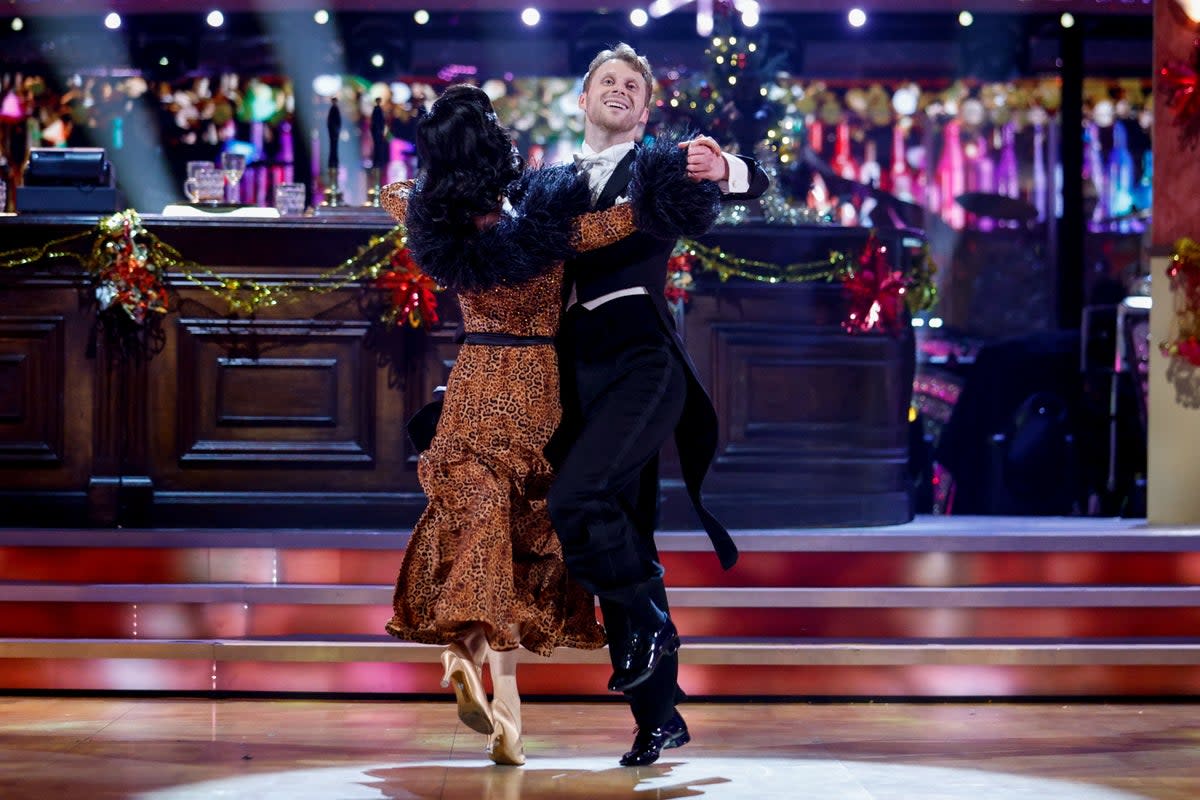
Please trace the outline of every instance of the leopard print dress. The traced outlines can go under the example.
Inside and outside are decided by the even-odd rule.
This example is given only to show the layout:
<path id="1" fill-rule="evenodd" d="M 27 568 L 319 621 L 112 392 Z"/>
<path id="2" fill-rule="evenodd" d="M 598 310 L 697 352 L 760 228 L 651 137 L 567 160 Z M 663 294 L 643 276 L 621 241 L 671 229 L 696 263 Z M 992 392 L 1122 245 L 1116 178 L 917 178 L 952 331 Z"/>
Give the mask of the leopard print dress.
<path id="1" fill-rule="evenodd" d="M 552 345 L 512 346 L 462 344 L 447 383 L 442 414 L 430 447 L 419 458 L 418 475 L 429 502 L 413 530 L 396 582 L 393 617 L 385 626 L 388 633 L 403 640 L 447 645 L 477 623 L 482 623 L 490 646 L 499 652 L 523 646 L 540 655 L 550 655 L 555 647 L 598 648 L 605 645 L 604 631 L 596 621 L 593 598 L 567 576 L 560 545 L 547 511 L 547 494 L 554 474 L 543 452 L 561 417 L 556 351 Z M 526 283 L 459 295 L 465 329 L 470 333 L 502 333 L 553 338 L 559 325 L 563 274 L 561 263 Z M 632 213 L 621 205 L 608 211 L 591 213 L 575 219 L 575 246 L 580 251 L 612 243 L 633 231 Z M 385 189 L 384 204 L 397 218 L 404 219 L 402 202 Z M 519 625 L 519 641 L 510 630 Z"/>

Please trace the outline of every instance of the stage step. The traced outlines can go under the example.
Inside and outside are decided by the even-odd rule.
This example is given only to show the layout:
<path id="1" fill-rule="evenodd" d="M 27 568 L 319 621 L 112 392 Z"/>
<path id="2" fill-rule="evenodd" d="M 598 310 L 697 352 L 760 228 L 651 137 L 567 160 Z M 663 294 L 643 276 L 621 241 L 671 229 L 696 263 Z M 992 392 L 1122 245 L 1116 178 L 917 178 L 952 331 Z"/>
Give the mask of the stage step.
<path id="1" fill-rule="evenodd" d="M 671 607 L 729 608 L 970 608 L 1123 607 L 1186 607 L 1200 604 L 1200 586 L 1064 586 L 1020 585 L 973 587 L 840 587 L 818 588 L 773 587 L 689 587 L 667 588 Z M 393 586 L 321 584 L 244 584 L 222 583 L 165 584 L 90 584 L 0 583 L 0 603 L 114 603 L 148 605 L 167 603 L 220 603 L 314 605 L 364 605 L 390 608 Z"/>
<path id="2" fill-rule="evenodd" d="M 1200 642 L 1131 640 L 1098 642 L 974 641 L 950 642 L 915 641 L 685 640 L 681 654 L 680 683 L 695 696 L 798 696 L 947 697 L 1128 694 L 1133 695 L 1200 695 Z M 252 692 L 291 693 L 431 694 L 440 692 L 440 647 L 385 641 L 224 640 L 220 641 L 58 640 L 4 640 L 0 640 L 0 680 L 9 690 L 50 689 L 199 693 Z M 546 660 L 522 651 L 521 682 L 526 695 L 608 695 L 603 688 L 610 671 L 606 651 L 561 650 Z"/>
<path id="3" fill-rule="evenodd" d="M 985 641 L 851 641 L 700 639 L 684 637 L 680 663 L 691 665 L 792 666 L 997 665 L 1056 666 L 1105 665 L 1148 666 L 1200 665 L 1200 642 L 1193 640 L 1165 641 L 1127 640 L 1046 643 L 1034 640 Z M 166 641 L 76 639 L 0 640 L 0 658 L 125 659 L 202 660 L 218 664 L 228 662 L 296 662 L 438 664 L 442 647 L 394 641 L 382 636 L 377 640 L 214 640 Z M 560 648 L 548 660 L 524 650 L 520 651 L 523 663 L 548 665 L 609 664 L 607 651 Z"/>
<path id="4" fill-rule="evenodd" d="M 692 695 L 840 696 L 1200 695 L 1200 528 L 1153 528 L 1132 520 L 928 517 L 896 528 L 734 532 L 743 554 L 734 571 L 722 572 L 702 532 L 659 533 L 674 618 L 685 636 L 680 681 Z M 0 681 L 0 689 L 219 692 L 437 693 L 440 648 L 397 642 L 381 634 L 406 536 L 386 531 L 238 530 L 0 530 Z M 605 694 L 607 652 L 562 650 L 549 661 L 524 653 L 522 684 L 528 694 Z"/>

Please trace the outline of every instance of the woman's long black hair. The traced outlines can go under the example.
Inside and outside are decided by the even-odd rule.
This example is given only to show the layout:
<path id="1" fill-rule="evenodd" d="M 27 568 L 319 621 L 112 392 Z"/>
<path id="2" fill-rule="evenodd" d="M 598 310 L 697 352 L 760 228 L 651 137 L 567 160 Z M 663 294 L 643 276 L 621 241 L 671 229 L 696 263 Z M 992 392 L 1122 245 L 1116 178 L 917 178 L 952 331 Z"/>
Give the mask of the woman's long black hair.
<path id="1" fill-rule="evenodd" d="M 506 130 L 498 123 L 488 96 L 479 88 L 465 84 L 448 87 L 418 124 L 416 135 L 417 151 L 424 174 L 417 187 L 432 221 L 464 226 L 473 225 L 472 218 L 494 212 L 506 187 L 518 178 L 524 166 Z"/>

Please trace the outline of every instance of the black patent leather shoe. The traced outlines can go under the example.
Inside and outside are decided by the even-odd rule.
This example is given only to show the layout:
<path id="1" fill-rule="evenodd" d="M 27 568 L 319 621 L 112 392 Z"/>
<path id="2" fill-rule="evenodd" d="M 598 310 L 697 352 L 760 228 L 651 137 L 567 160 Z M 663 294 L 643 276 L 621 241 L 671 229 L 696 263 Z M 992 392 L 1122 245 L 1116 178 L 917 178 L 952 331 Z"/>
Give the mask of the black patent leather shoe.
<path id="1" fill-rule="evenodd" d="M 626 692 L 645 682 L 653 673 L 664 655 L 670 655 L 678 650 L 680 643 L 676 627 L 668 616 L 661 626 L 655 629 L 631 629 L 626 642 L 623 661 L 614 672 L 608 684 L 609 691 Z"/>
<path id="2" fill-rule="evenodd" d="M 662 750 L 680 747 L 690 742 L 690 735 L 683 719 L 679 713 L 675 712 L 671 719 L 659 727 L 647 732 L 637 729 L 632 749 L 619 759 L 622 766 L 642 766 L 651 764 L 658 760 Z"/>

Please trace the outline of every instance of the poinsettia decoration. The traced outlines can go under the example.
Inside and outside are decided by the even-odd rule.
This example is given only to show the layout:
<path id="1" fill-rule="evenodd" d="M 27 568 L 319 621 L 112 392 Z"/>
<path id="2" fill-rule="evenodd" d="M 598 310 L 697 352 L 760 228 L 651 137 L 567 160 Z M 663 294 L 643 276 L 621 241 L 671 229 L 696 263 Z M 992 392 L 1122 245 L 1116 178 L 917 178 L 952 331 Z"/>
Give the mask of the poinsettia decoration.
<path id="1" fill-rule="evenodd" d="M 422 272 L 410 255 L 409 249 L 402 244 L 397 246 L 391 257 L 389 268 L 375 279 L 375 286 L 389 296 L 391 306 L 382 319 L 389 324 L 401 325 L 407 324 L 414 328 L 428 328 L 440 322 L 437 312 L 436 284 L 429 276 Z"/>
<path id="2" fill-rule="evenodd" d="M 846 272 L 842 282 L 850 305 L 842 327 L 850 333 L 863 333 L 878 329 L 893 333 L 899 331 L 903 319 L 902 314 L 908 288 L 906 276 L 889 262 L 887 248 L 872 232 L 862 252 L 856 261 Z"/>
<path id="3" fill-rule="evenodd" d="M 1192 50 L 1187 61 L 1175 59 L 1167 62 L 1159 69 L 1159 83 L 1167 105 L 1174 114 L 1174 124 L 1179 130 L 1181 144 L 1193 149 L 1200 140 L 1200 38 L 1193 41 Z"/>
<path id="4" fill-rule="evenodd" d="M 687 303 L 690 299 L 691 293 L 694 287 L 693 269 L 695 260 L 695 256 L 685 253 L 679 253 L 671 257 L 668 262 L 665 296 L 669 303 Z"/>

